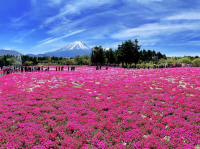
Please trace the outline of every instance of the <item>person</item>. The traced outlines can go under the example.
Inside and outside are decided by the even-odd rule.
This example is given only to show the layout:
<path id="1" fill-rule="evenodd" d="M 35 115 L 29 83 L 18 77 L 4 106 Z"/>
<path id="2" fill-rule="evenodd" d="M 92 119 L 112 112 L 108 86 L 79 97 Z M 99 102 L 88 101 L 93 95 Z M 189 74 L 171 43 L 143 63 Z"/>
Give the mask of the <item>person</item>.
<path id="1" fill-rule="evenodd" d="M 7 67 L 3 66 L 3 75 L 5 75 L 5 68 Z"/>
<path id="2" fill-rule="evenodd" d="M 49 70 L 49 65 L 48 67 L 48 72 Z"/>
<path id="3" fill-rule="evenodd" d="M 25 72 L 27 72 L 27 66 L 25 66 Z"/>
<path id="4" fill-rule="evenodd" d="M 106 66 L 106 70 L 108 70 L 108 66 Z"/>
<path id="5" fill-rule="evenodd" d="M 43 71 L 43 65 L 42 67 L 42 73 Z"/>
<path id="6" fill-rule="evenodd" d="M 57 65 L 56 67 L 56 72 L 57 70 Z"/>
<path id="7" fill-rule="evenodd" d="M 7 76 L 8 72 L 8 67 L 6 67 L 5 69 L 5 73 Z"/>
<path id="8" fill-rule="evenodd" d="M 59 65 L 58 71 L 60 71 L 60 67 Z"/>
<path id="9" fill-rule="evenodd" d="M 101 71 L 101 65 L 99 66 L 100 68 Z"/>
<path id="10" fill-rule="evenodd" d="M 69 65 L 68 67 L 68 72 L 69 70 Z"/>
<path id="11" fill-rule="evenodd" d="M 96 70 L 98 70 L 98 64 L 96 67 Z"/>
<path id="12" fill-rule="evenodd" d="M 11 65 L 11 73 L 13 73 L 14 69 L 13 65 L 12 67 Z"/>
<path id="13" fill-rule="evenodd" d="M 74 72 L 75 70 L 75 65 L 74 67 Z"/>
<path id="14" fill-rule="evenodd" d="M 148 68 L 149 70 L 149 65 Z"/>
<path id="15" fill-rule="evenodd" d="M 143 69 L 145 69 L 145 66 L 143 64 Z"/>
<path id="16" fill-rule="evenodd" d="M 7 69 L 7 74 L 11 73 L 10 72 L 10 66 L 8 66 Z"/>
<path id="17" fill-rule="evenodd" d="M 21 73 L 23 73 L 23 64 L 21 67 Z"/>

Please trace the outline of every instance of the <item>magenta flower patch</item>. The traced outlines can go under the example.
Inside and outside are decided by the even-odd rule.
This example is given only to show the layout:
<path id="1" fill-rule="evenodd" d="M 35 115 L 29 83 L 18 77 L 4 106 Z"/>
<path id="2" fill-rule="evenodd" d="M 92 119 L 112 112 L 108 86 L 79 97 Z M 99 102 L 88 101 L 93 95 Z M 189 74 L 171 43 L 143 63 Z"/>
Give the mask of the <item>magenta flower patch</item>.
<path id="1" fill-rule="evenodd" d="M 94 67 L 77 67 L 75 71 L 60 71 L 38 72 L 7 75 L 0 78 L 0 147 L 3 148 L 63 148 L 100 148 L 104 149 L 119 148 L 158 148 L 198 148 L 200 143 L 200 68 L 194 68 L 160 69 L 152 70 L 127 70 L 116 68 L 109 68 L 96 71 Z M 50 70 L 56 68 L 50 66 Z"/>

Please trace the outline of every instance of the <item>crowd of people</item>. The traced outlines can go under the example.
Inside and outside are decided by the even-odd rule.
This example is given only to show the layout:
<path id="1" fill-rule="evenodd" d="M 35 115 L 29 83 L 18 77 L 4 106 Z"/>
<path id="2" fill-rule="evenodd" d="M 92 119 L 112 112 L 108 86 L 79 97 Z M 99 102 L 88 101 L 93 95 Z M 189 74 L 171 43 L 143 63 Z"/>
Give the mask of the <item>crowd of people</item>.
<path id="1" fill-rule="evenodd" d="M 49 66 L 44 70 L 44 69 L 43 65 L 42 67 L 38 66 L 22 66 L 24 65 L 20 66 L 11 66 L 7 65 L 9 66 L 1 66 L 1 71 L 3 71 L 3 75 L 5 75 L 14 73 L 18 73 L 22 72 L 20 73 L 27 72 L 39 72 L 40 70 L 42 71 L 49 71 Z"/>
<path id="2" fill-rule="evenodd" d="M 44 72 L 48 71 L 49 71 L 49 65 L 48 67 L 38 66 L 22 66 L 24 65 L 20 66 L 11 66 L 7 65 L 9 66 L 1 66 L 1 71 L 3 71 L 3 74 L 1 75 L 5 75 L 14 73 L 33 72 L 38 72 L 43 71 L 41 72 L 46 71 Z M 64 66 L 56 66 L 56 71 L 64 71 Z M 71 71 L 75 71 L 75 66 L 74 66 L 70 68 L 68 65 L 68 72 L 71 69 Z"/>
<path id="3" fill-rule="evenodd" d="M 97 65 L 96 68 L 96 70 L 101 70 L 101 65 Z M 108 70 L 108 64 L 106 67 L 106 70 Z"/>
<path id="4" fill-rule="evenodd" d="M 125 68 L 129 69 L 133 68 L 134 69 L 141 69 L 140 65 L 136 66 L 134 65 L 130 67 L 126 66 L 122 67 L 125 69 Z M 166 66 L 164 65 L 159 65 L 159 66 L 154 65 L 153 68 L 154 69 L 164 68 L 168 68 L 167 64 Z M 142 68 L 145 69 L 146 69 L 145 65 L 144 64 Z M 150 66 L 147 66 L 147 69 L 150 69 Z"/>
<path id="5" fill-rule="evenodd" d="M 44 68 L 43 66 L 25 66 L 21 65 L 23 66 L 2 66 L 1 68 L 1 72 L 3 69 L 3 75 L 11 74 L 13 73 L 17 73 L 22 72 L 20 73 L 27 72 L 32 72 L 49 71 L 49 66 Z M 55 70 L 58 71 L 64 71 L 64 66 L 56 66 Z M 140 65 L 137 66 L 133 65 L 133 66 L 129 68 L 128 66 L 125 66 L 124 69 L 126 68 L 128 69 L 132 68 L 136 69 L 140 69 Z M 163 68 L 167 68 L 167 66 L 160 65 L 158 66 L 154 65 L 153 68 L 154 69 Z M 73 66 L 70 68 L 68 65 L 68 71 L 70 71 L 71 68 L 71 72 L 72 71 L 75 71 L 75 66 Z M 101 65 L 97 65 L 96 68 L 96 70 L 101 70 Z M 108 64 L 106 67 L 106 70 L 108 70 Z M 145 65 L 144 64 L 142 68 L 145 69 Z M 148 69 L 150 69 L 149 65 L 147 68 Z"/>

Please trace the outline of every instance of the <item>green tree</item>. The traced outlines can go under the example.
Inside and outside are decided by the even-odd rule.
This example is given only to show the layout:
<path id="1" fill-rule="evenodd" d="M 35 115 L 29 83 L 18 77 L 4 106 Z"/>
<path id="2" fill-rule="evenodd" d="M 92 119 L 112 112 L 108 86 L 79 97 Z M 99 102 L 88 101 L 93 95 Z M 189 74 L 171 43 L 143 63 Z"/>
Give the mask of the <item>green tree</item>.
<path id="1" fill-rule="evenodd" d="M 106 52 L 108 52 L 107 59 L 108 59 L 108 63 L 113 64 L 115 61 L 115 54 L 112 48 L 111 48 Z"/>
<path id="2" fill-rule="evenodd" d="M 148 49 L 147 54 L 148 56 L 147 61 L 151 61 L 153 56 L 153 51 L 149 50 Z"/>
<path id="3" fill-rule="evenodd" d="M 82 65 L 84 63 L 84 59 L 82 55 L 81 55 L 78 60 L 78 64 Z"/>
<path id="4" fill-rule="evenodd" d="M 192 64 L 194 64 L 200 66 L 200 58 L 196 58 L 198 59 L 194 59 L 192 62 Z"/>
<path id="5" fill-rule="evenodd" d="M 27 61 L 24 63 L 26 66 L 30 66 L 33 65 L 33 62 L 31 61 Z"/>
<path id="6" fill-rule="evenodd" d="M 79 61 L 80 55 L 76 55 L 74 58 L 74 60 L 77 64 Z"/>
<path id="7" fill-rule="evenodd" d="M 91 57 L 91 62 L 95 64 L 105 64 L 105 52 L 102 47 L 103 46 L 95 46 L 94 48 L 93 46 Z"/>
<path id="8" fill-rule="evenodd" d="M 158 63 L 161 64 L 165 64 L 166 62 L 167 61 L 163 58 L 159 59 Z"/>
<path id="9" fill-rule="evenodd" d="M 122 63 L 122 67 L 124 67 L 124 61 L 125 57 L 123 49 L 121 45 L 118 45 L 118 48 L 116 52 L 117 58 L 117 62 L 120 63 L 121 62 Z M 123 43 L 122 42 L 122 44 L 123 44 Z"/>
<path id="10" fill-rule="evenodd" d="M 179 62 L 188 64 L 192 64 L 192 61 L 189 59 L 191 58 L 185 57 L 181 59 L 180 58 Z"/>

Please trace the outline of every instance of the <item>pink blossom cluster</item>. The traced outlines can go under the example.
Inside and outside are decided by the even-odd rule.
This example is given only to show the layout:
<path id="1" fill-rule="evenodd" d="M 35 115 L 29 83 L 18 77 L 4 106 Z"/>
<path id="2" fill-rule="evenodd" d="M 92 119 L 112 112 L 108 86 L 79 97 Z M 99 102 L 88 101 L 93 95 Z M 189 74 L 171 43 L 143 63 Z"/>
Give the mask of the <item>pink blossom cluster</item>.
<path id="1" fill-rule="evenodd" d="M 197 148 L 200 143 L 200 68 L 194 68 L 158 69 L 127 70 L 116 68 L 108 68 L 108 70 L 95 70 L 95 67 L 81 67 L 73 71 L 66 71 L 58 72 L 54 71 L 46 72 L 18 73 L 4 76 L 0 78 L 0 148 L 32 148 L 36 149 L 57 148 L 78 148 L 83 149 L 90 148 L 111 149 L 115 148 L 123 149 L 132 148 L 139 149 L 146 148 L 157 149 L 180 148 L 184 149 L 188 148 L 193 149 Z"/>

